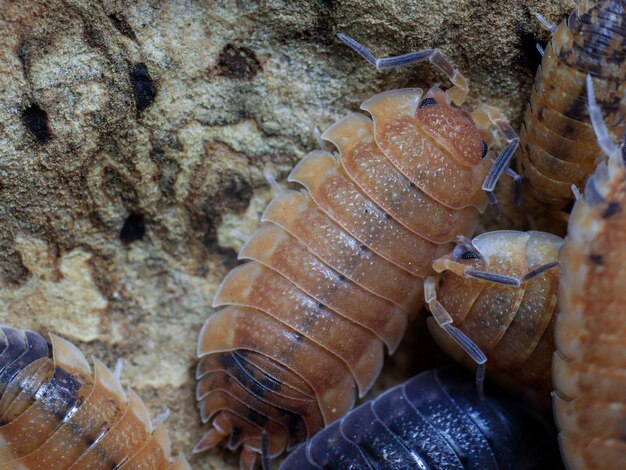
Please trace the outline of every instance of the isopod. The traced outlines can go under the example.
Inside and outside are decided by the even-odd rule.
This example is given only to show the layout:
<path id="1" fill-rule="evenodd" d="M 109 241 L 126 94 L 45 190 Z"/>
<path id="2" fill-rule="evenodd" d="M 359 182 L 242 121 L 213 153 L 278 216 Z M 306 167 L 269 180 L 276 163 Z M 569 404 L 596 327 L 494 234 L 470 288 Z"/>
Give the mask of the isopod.
<path id="1" fill-rule="evenodd" d="M 197 393 L 202 421 L 213 425 L 193 449 L 197 453 L 224 441 L 231 450 L 243 447 L 239 465 L 244 469 L 253 468 L 258 453 L 274 458 L 343 415 L 370 388 L 382 368 L 385 345 L 390 353 L 399 345 L 409 318 L 423 304 L 423 278 L 432 272 L 432 261 L 449 251 L 457 235 L 471 236 L 488 200 L 494 201 L 491 191 L 517 147 L 518 137 L 498 111 L 486 105 L 471 115 L 449 103 L 462 104 L 469 90 L 465 79 L 438 50 L 429 49 L 397 57 L 378 59 L 351 38 L 339 37 L 379 69 L 398 67 L 428 59 L 448 76 L 455 86 L 446 91 L 434 87 L 426 93 L 416 88 L 387 91 L 365 101 L 361 107 L 371 115 L 350 114 L 330 127 L 322 137 L 335 145 L 340 155 L 322 151 L 310 152 L 292 171 L 288 180 L 303 185 L 302 191 L 283 190 L 271 201 L 261 220 L 268 223 L 257 230 L 242 248 L 239 257 L 250 261 L 230 271 L 217 290 L 212 306 L 225 307 L 209 317 L 201 330 L 198 348 Z M 493 163 L 488 158 L 487 133 L 480 130 L 493 123 L 509 142 Z"/>
<path id="2" fill-rule="evenodd" d="M 481 399 L 471 381 L 464 380 L 454 371 L 429 370 L 421 373 L 404 383 L 391 388 L 376 398 L 361 405 L 327 427 L 288 456 L 280 470 L 338 469 L 347 470 L 382 469 L 517 470 L 536 468 L 541 449 L 550 437 L 549 427 L 539 416 L 499 396 L 487 396 Z"/>
<path id="3" fill-rule="evenodd" d="M 466 350 L 482 368 L 488 360 L 487 370 L 492 377 L 512 386 L 528 387 L 536 391 L 540 400 L 547 401 L 552 388 L 550 369 L 554 347 L 554 323 L 558 309 L 557 296 L 559 280 L 558 256 L 564 239 L 547 233 L 534 231 L 526 232 L 504 230 L 481 234 L 471 241 L 463 241 L 449 254 L 435 261 L 433 265 L 440 278 L 429 277 L 425 284 L 426 298 L 433 316 L 429 319 L 429 329 L 439 344 L 454 357 L 462 361 L 467 357 L 456 343 L 466 342 Z M 460 335 L 462 340 L 455 342 L 452 338 Z M 480 368 L 478 381 L 482 381 L 482 372 Z"/>
<path id="4" fill-rule="evenodd" d="M 626 151 L 623 140 L 619 146 L 613 142 L 601 116 L 601 112 L 595 101 L 589 78 L 589 95 L 590 113 L 600 146 L 609 159 L 601 164 L 586 184 L 583 197 L 576 202 L 569 220 L 568 231 L 561 258 L 561 280 L 559 290 L 560 311 L 556 323 L 556 350 L 553 361 L 553 377 L 555 392 L 553 401 L 557 425 L 560 429 L 559 439 L 563 458 L 570 469 L 594 469 L 623 468 L 626 457 L 626 310 Z"/>
<path id="5" fill-rule="evenodd" d="M 557 27 L 540 18 L 553 34 L 543 53 L 543 60 L 537 72 L 521 131 L 518 170 L 525 180 L 525 187 L 533 198 L 543 207 L 549 207 L 553 215 L 570 208 L 573 201 L 571 184 L 582 190 L 587 179 L 593 172 L 603 155 L 596 143 L 587 108 L 585 77 L 588 73 L 592 75 L 596 84 L 599 104 L 613 134 L 619 136 L 623 132 L 626 116 L 626 4 L 623 0 L 603 0 L 592 2 L 576 1 L 579 6 Z"/>
<path id="6" fill-rule="evenodd" d="M 170 463 L 170 441 L 164 424 L 160 421 L 153 427 L 145 403 L 133 392 L 125 393 L 117 376 L 94 357 L 94 374 L 82 353 L 71 343 L 55 335 L 50 335 L 50 345 L 39 333 L 0 326 L 0 469 L 13 470 L 18 469 L 41 470 L 156 469 L 191 470 L 183 456 Z"/>

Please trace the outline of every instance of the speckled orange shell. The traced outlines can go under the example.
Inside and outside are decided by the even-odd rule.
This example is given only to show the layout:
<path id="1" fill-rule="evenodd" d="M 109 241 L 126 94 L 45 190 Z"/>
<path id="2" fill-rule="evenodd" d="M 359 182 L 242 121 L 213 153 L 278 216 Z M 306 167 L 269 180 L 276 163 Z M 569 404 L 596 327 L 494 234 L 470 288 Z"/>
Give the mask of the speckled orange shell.
<path id="1" fill-rule="evenodd" d="M 127 395 L 123 390 L 118 378 L 98 360 L 94 359 L 94 374 L 81 352 L 70 343 L 57 336 L 51 335 L 51 346 L 39 334 L 26 330 L 22 331 L 4 326 L 0 328 L 0 470 L 53 470 L 70 469 L 75 470 L 146 469 L 191 470 L 183 457 L 170 464 L 170 441 L 163 423 L 152 426 L 146 407 L 138 396 L 131 391 Z"/>
<path id="2" fill-rule="evenodd" d="M 554 325 L 558 308 L 557 301 L 557 292 L 559 280 L 559 268 L 548 270 L 517 287 L 504 286 L 476 279 L 465 278 L 450 271 L 442 272 L 437 290 L 437 298 L 453 318 L 453 324 L 477 344 L 487 357 L 487 375 L 509 386 L 531 387 L 539 393 L 539 397 L 547 402 L 552 386 L 550 370 L 554 345 Z M 563 240 L 556 236 L 541 232 L 496 231 L 483 234 L 475 238 L 472 242 L 482 259 L 458 260 L 476 269 L 520 278 L 535 268 L 557 261 Z M 477 365 L 468 361 L 462 349 L 429 317 L 429 327 L 437 342 L 454 357 L 474 369 Z"/>
<path id="3" fill-rule="evenodd" d="M 601 0 L 594 4 L 585 11 L 574 10 L 567 20 L 562 22 L 546 47 L 542 63 L 537 73 L 530 101 L 520 133 L 520 150 L 518 154 L 519 173 L 525 178 L 525 187 L 536 200 L 556 210 L 566 209 L 573 201 L 571 189 L 572 183 L 582 190 L 586 181 L 603 157 L 597 144 L 588 114 L 585 78 L 588 73 L 592 76 L 597 101 L 601 108 L 610 132 L 617 138 L 623 134 L 626 112 L 626 3 L 618 1 Z"/>
<path id="4" fill-rule="evenodd" d="M 561 310 L 556 323 L 556 351 L 553 361 L 553 373 L 555 393 L 553 400 L 562 454 L 569 469 L 611 469 L 623 468 L 626 461 L 626 168 L 626 154 L 622 148 L 607 164 L 602 164 L 589 181 L 585 190 L 584 198 L 576 202 L 569 221 L 568 233 L 561 258 L 562 275 L 559 292 Z"/>
<path id="5" fill-rule="evenodd" d="M 482 158 L 482 135 L 467 113 L 450 105 L 443 91 L 431 92 L 437 103 L 419 107 L 424 96 L 421 89 L 402 89 L 379 94 L 361 105 L 372 117 L 352 113 L 327 130 L 322 137 L 336 145 L 338 155 L 319 150 L 309 154 L 293 169 L 288 180 L 301 184 L 306 189 L 284 191 L 275 197 L 263 215 L 264 224 L 243 247 L 238 257 L 250 261 L 230 271 L 215 294 L 214 307 L 225 307 L 209 317 L 200 334 L 197 396 L 203 422 L 212 422 L 212 427 L 195 449 L 199 452 L 225 439 L 231 450 L 243 445 L 242 468 L 254 466 L 254 453 L 260 450 L 263 430 L 268 434 L 270 456 L 279 455 L 345 413 L 368 391 L 382 368 L 385 345 L 392 353 L 402 339 L 408 320 L 423 304 L 423 278 L 432 272 L 431 262 L 450 250 L 457 235 L 471 236 L 487 200 L 480 187 L 492 162 Z"/>

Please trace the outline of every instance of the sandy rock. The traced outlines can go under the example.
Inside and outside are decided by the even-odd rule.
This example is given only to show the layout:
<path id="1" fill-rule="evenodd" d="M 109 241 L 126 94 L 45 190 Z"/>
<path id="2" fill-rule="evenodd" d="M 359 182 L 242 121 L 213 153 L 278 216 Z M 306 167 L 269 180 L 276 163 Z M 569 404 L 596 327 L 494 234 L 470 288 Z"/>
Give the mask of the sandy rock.
<path id="1" fill-rule="evenodd" d="M 8 324 L 65 335 L 112 365 L 117 357 L 125 359 L 124 379 L 145 398 L 155 415 L 168 407 L 175 449 L 188 451 L 202 433 L 193 398 L 196 337 L 210 309 L 211 296 L 227 270 L 235 265 L 239 241 L 232 232 L 251 233 L 271 193 L 262 173 L 267 168 L 283 180 L 292 165 L 314 146 L 313 128 L 324 128 L 377 91 L 406 86 L 426 87 L 437 81 L 447 86 L 445 79 L 427 64 L 379 74 L 334 38 L 336 32 L 347 32 L 383 56 L 433 46 L 442 49 L 471 80 L 470 110 L 482 102 L 499 106 L 518 126 L 539 57 L 534 44 L 548 37 L 530 14 L 537 10 L 557 22 L 572 7 L 567 0 L 505 2 L 457 0 L 423 1 L 328 0 L 204 1 L 25 0 L 0 2 L 0 284 L 0 320 Z M 395 383 L 417 369 L 411 360 L 413 339 L 387 369 L 385 385 Z M 191 459 L 194 469 L 234 468 L 236 456 L 215 451 Z M 507 215 L 498 226 L 518 224 Z"/>

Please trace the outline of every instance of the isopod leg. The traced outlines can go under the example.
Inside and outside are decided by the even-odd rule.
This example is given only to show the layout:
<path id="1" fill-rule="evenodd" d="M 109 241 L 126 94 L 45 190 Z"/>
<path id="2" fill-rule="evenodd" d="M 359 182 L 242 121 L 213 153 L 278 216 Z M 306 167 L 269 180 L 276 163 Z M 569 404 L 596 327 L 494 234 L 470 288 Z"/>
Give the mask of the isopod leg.
<path id="1" fill-rule="evenodd" d="M 277 182 L 276 177 L 274 170 L 269 168 L 265 168 L 263 172 L 264 177 L 276 195 L 281 194 L 284 190 L 281 185 Z"/>
<path id="2" fill-rule="evenodd" d="M 452 318 L 443 306 L 437 299 L 436 289 L 435 287 L 437 282 L 435 278 L 428 276 L 424 282 L 424 290 L 425 300 L 433 316 L 439 325 L 441 326 L 452 323 Z"/>
<path id="3" fill-rule="evenodd" d="M 534 15 L 541 24 L 553 34 L 557 31 L 557 26 L 553 23 L 552 23 L 539 13 L 535 13 Z"/>
<path id="4" fill-rule="evenodd" d="M 535 46 L 537 50 L 542 57 L 545 55 L 545 51 L 543 47 L 538 43 L 537 42 Z"/>
<path id="5" fill-rule="evenodd" d="M 522 206 L 522 179 L 520 175 L 511 168 L 506 168 L 505 173 L 513 179 L 514 187 L 513 196 L 514 194 L 514 203 L 516 207 Z"/>
<path id="6" fill-rule="evenodd" d="M 483 183 L 482 188 L 486 193 L 497 217 L 499 214 L 496 197 L 492 194 L 495 186 L 500 177 L 506 170 L 510 161 L 518 148 L 519 142 L 519 137 L 506 118 L 497 108 L 490 106 L 484 105 L 472 113 L 472 118 L 479 127 L 488 128 L 489 124 L 493 124 L 501 132 L 508 143 L 495 160 Z"/>
<path id="7" fill-rule="evenodd" d="M 437 300 L 436 285 L 436 278 L 428 276 L 425 280 L 424 285 L 425 299 L 434 318 L 437 323 L 471 358 L 478 366 L 476 374 L 476 383 L 479 396 L 483 398 L 483 385 L 487 358 L 477 345 L 460 330 L 452 325 L 452 318 L 443 305 Z"/>
<path id="8" fill-rule="evenodd" d="M 195 446 L 192 451 L 194 454 L 202 452 L 211 448 L 215 446 L 225 439 L 228 436 L 215 427 L 214 427 L 205 433 Z"/>
<path id="9" fill-rule="evenodd" d="M 455 85 L 446 92 L 453 103 L 459 106 L 464 102 L 469 90 L 469 86 L 467 80 L 458 69 L 455 68 L 446 56 L 436 49 L 426 49 L 417 51 L 402 55 L 382 58 L 376 58 L 367 48 L 348 36 L 340 33 L 337 37 L 370 63 L 375 66 L 377 70 L 382 70 L 402 67 L 427 60 L 446 75 L 450 80 Z"/>
<path id="10" fill-rule="evenodd" d="M 262 431 L 261 446 L 262 466 L 262 470 L 270 470 L 269 455 L 269 440 L 267 432 L 264 430 Z"/>
<path id="11" fill-rule="evenodd" d="M 257 452 L 251 450 L 244 447 L 241 452 L 240 457 L 240 470 L 254 470 L 256 462 L 257 456 Z M 265 467 L 262 468 L 265 470 Z"/>

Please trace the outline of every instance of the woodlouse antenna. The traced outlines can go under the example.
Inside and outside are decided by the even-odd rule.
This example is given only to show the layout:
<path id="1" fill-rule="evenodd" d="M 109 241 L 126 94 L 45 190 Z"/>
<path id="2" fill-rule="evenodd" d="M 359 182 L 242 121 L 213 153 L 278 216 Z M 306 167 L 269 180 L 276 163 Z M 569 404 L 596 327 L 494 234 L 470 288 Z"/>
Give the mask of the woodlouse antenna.
<path id="1" fill-rule="evenodd" d="M 487 358 L 478 346 L 460 330 L 450 323 L 443 326 L 443 328 L 454 340 L 470 357 L 477 365 L 476 376 L 476 384 L 478 395 L 483 400 L 484 382 Z"/>
<path id="2" fill-rule="evenodd" d="M 553 268 L 559 266 L 559 262 L 555 260 L 555 262 L 548 263 L 532 270 L 522 277 L 521 281 L 526 282 L 548 270 Z"/>
<path id="3" fill-rule="evenodd" d="M 382 58 L 375 57 L 367 48 L 351 38 L 339 32 L 337 37 L 380 71 L 393 68 L 398 68 L 425 61 L 427 60 L 446 75 L 450 80 L 454 86 L 446 91 L 452 102 L 459 106 L 464 102 L 469 90 L 468 80 L 463 76 L 459 70 L 455 68 L 446 56 L 437 49 L 425 49 L 401 55 Z"/>
<path id="4" fill-rule="evenodd" d="M 601 108 L 597 105 L 591 76 L 587 74 L 586 79 L 586 83 L 588 100 L 589 114 L 597 141 L 598 145 L 606 155 L 610 157 L 618 151 L 618 147 L 611 138 L 603 118 Z"/>
<path id="5" fill-rule="evenodd" d="M 434 318 L 437 323 L 470 357 L 478 366 L 476 373 L 476 381 L 477 391 L 482 400 L 483 394 L 483 385 L 487 358 L 478 346 L 466 335 L 452 324 L 453 319 L 442 304 L 437 300 L 436 285 L 436 280 L 432 276 L 425 279 L 424 287 L 425 299 Z"/>
<path id="6" fill-rule="evenodd" d="M 519 287 L 521 284 L 520 279 L 511 276 L 499 274 L 491 272 L 471 269 L 467 269 L 465 272 L 465 276 L 468 277 L 482 280 L 498 284 L 509 286 Z"/>
<path id="7" fill-rule="evenodd" d="M 572 192 L 574 196 L 574 198 L 577 202 L 582 197 L 580 192 L 578 188 L 575 184 L 572 184 L 571 187 Z"/>
<path id="8" fill-rule="evenodd" d="M 509 163 L 516 151 L 519 145 L 519 136 L 510 125 L 505 116 L 496 108 L 488 105 L 484 105 L 472 113 L 472 118 L 480 127 L 487 128 L 491 122 L 501 132 L 508 143 L 493 162 L 492 166 L 485 178 L 482 188 L 486 193 L 496 216 L 499 217 L 499 211 L 497 201 L 493 191 L 497 182 L 502 174 L 506 171 Z"/>

